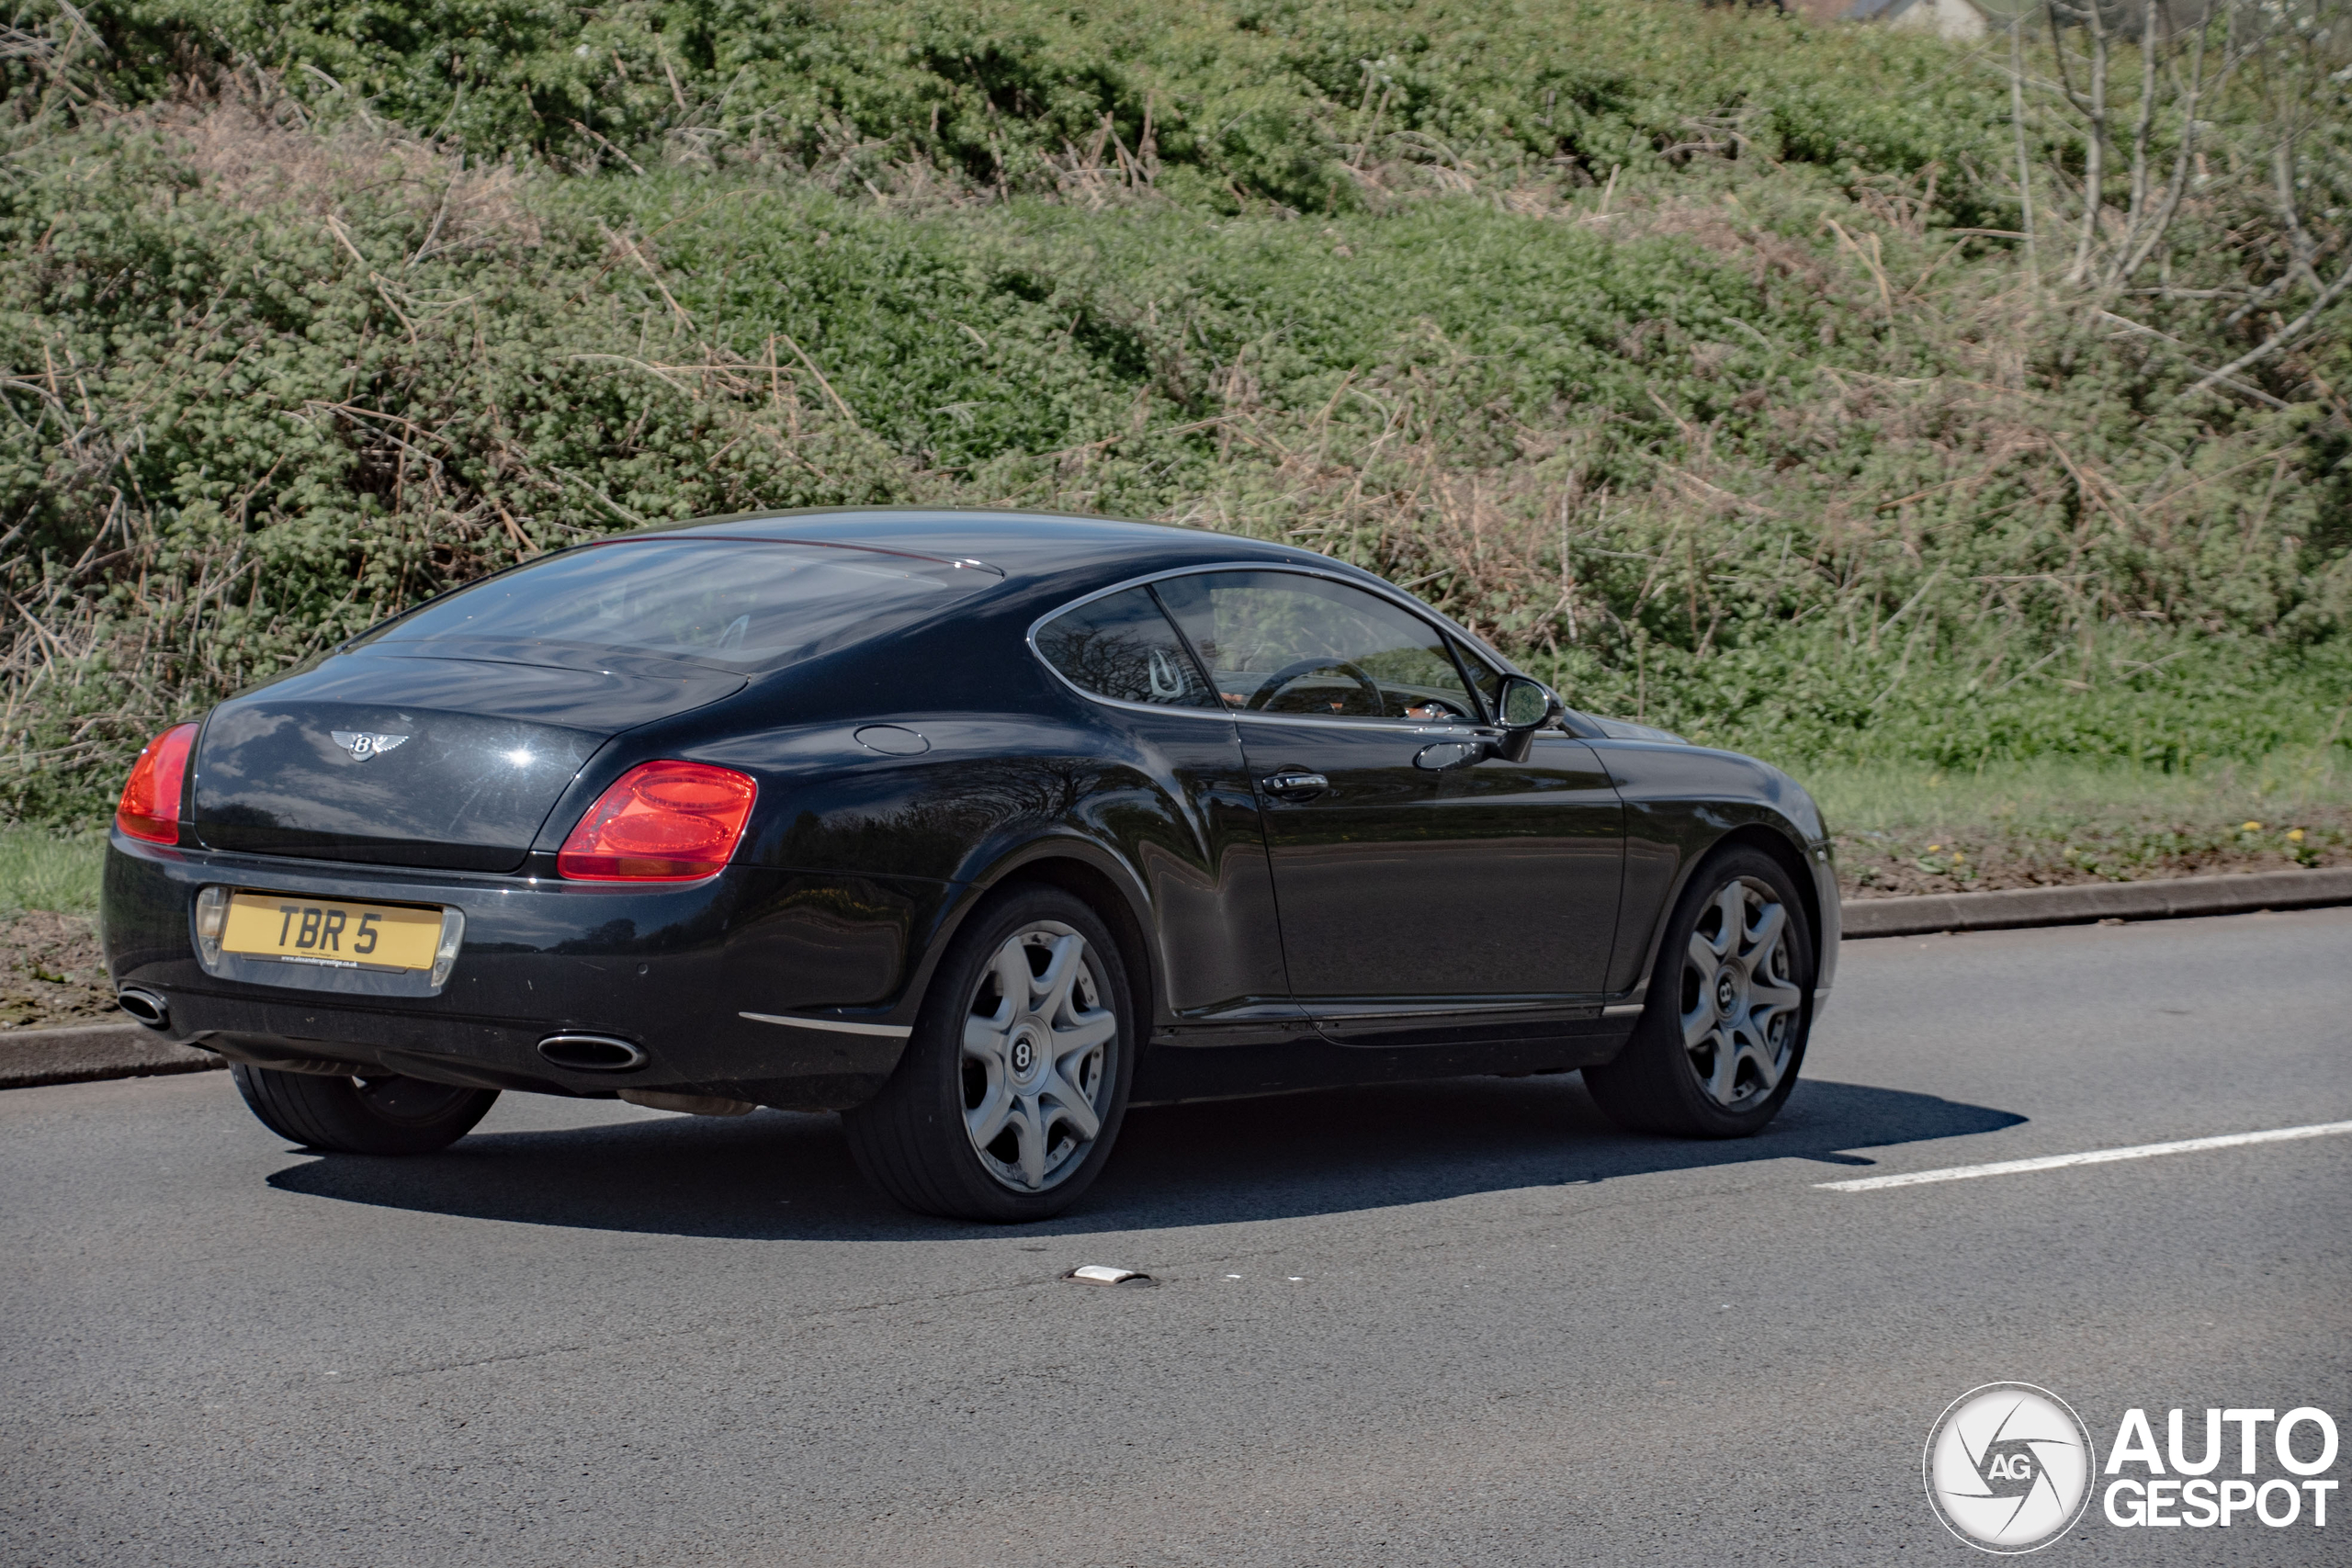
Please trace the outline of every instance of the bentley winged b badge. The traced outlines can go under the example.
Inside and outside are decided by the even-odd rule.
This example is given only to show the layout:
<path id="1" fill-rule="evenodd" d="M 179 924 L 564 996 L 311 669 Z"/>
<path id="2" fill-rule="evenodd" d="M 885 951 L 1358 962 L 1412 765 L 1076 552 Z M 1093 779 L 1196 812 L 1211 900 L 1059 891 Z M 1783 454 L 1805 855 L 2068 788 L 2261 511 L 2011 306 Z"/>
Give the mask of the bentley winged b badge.
<path id="1" fill-rule="evenodd" d="M 346 751 L 357 761 L 363 761 L 395 749 L 406 741 L 409 736 L 363 732 L 332 731 L 331 736 L 335 744 Z"/>

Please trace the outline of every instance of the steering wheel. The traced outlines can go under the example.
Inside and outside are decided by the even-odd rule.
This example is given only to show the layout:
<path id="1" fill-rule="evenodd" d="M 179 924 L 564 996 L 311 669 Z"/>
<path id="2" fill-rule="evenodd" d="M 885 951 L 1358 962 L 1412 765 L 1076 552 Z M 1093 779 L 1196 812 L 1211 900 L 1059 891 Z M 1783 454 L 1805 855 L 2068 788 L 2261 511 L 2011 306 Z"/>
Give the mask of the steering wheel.
<path id="1" fill-rule="evenodd" d="M 1348 660 L 1332 658 L 1308 658 L 1296 660 L 1276 671 L 1247 700 L 1245 708 L 1261 711 L 1286 685 L 1305 675 L 1326 670 L 1337 670 L 1349 675 L 1364 689 L 1372 703 L 1374 715 L 1385 715 L 1385 701 L 1380 688 L 1360 667 Z"/>

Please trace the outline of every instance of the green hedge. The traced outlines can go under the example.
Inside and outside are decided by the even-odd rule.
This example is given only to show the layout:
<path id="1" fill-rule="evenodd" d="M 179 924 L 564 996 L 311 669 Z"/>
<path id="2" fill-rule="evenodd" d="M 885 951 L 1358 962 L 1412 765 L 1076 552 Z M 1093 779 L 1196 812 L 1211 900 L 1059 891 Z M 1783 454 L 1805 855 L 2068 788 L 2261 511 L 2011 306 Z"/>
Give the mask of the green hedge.
<path id="1" fill-rule="evenodd" d="M 1083 7 L 1012 0 L 977 4 L 644 0 L 592 8 L 521 0 L 401 0 L 367 5 L 221 0 L 109 0 L 84 10 L 114 51 L 107 74 L 127 96 L 159 95 L 195 60 L 257 62 L 314 110 L 368 109 L 480 155 L 519 153 L 592 163 L 680 139 L 685 144 L 776 153 L 807 164 L 846 154 L 867 165 L 916 157 L 989 186 L 1050 184 L 1050 163 L 1094 141 L 1106 120 L 1131 154 L 1149 150 L 1179 192 L 1228 207 L 1255 197 L 1317 213 L 1360 204 L 1347 146 L 1380 135 L 1419 138 L 1427 157 L 1483 171 L 1568 164 L 1593 180 L 1679 164 L 1697 142 L 1736 140 L 1738 155 L 1875 172 L 1997 162 L 2004 155 L 2005 100 L 1931 40 L 1874 28 L 1820 31 L 1769 13 L 1598 0 L 1110 1 Z"/>
<path id="2" fill-rule="evenodd" d="M 1097 510 L 1285 537 L 1360 561 L 1425 592 L 1592 705 L 1795 760 L 2094 757 L 2171 769 L 2345 739 L 2352 468 L 2342 412 L 2297 389 L 2352 382 L 2340 330 L 2264 372 L 2273 402 L 2182 396 L 2236 342 L 2192 301 L 2132 304 L 2186 348 L 2123 332 L 2022 276 L 2006 240 L 1955 231 L 2001 207 L 1998 105 L 1955 51 L 1930 41 L 1643 0 L 1609 6 L 1515 6 L 614 7 L 122 5 L 90 10 L 110 53 L 61 24 L 57 57 L 13 59 L 0 208 L 0 814 L 62 821 L 97 809 L 146 736 L 440 588 L 541 549 L 638 524 L 767 506 L 904 502 Z"/>

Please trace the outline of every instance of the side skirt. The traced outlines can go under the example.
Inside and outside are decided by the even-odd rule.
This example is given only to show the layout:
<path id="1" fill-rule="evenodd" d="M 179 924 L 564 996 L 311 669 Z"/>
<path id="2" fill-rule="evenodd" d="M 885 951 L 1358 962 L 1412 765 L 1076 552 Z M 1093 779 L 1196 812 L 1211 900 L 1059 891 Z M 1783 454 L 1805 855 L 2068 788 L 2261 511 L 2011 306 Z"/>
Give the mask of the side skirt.
<path id="1" fill-rule="evenodd" d="M 1561 1028 L 1541 1038 L 1389 1049 L 1339 1044 L 1308 1034 L 1274 1043 L 1206 1045 L 1154 1043 L 1137 1063 L 1131 1104 L 1164 1104 L 1327 1088 L 1482 1075 L 1525 1075 L 1565 1072 L 1613 1060 L 1630 1036 L 1634 1019 L 1603 1019 Z"/>

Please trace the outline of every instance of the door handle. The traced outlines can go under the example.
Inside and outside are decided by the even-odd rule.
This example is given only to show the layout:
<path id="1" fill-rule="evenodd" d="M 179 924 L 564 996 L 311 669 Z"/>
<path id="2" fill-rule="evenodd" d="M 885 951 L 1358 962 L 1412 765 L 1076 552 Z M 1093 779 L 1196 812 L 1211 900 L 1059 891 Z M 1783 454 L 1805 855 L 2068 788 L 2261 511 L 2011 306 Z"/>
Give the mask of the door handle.
<path id="1" fill-rule="evenodd" d="M 1260 780 L 1261 787 L 1269 795 L 1291 802 L 1303 802 L 1329 792 L 1331 786 L 1328 778 L 1322 773 L 1286 768 Z"/>

